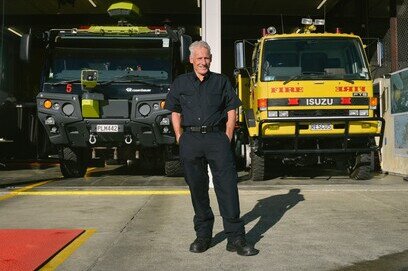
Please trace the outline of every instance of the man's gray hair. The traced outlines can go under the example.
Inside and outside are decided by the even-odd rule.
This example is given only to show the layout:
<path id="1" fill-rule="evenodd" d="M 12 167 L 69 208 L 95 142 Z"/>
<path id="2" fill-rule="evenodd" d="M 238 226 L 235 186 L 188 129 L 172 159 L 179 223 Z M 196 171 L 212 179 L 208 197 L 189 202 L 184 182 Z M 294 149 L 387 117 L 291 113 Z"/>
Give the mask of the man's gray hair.
<path id="1" fill-rule="evenodd" d="M 211 55 L 211 49 L 207 42 L 200 40 L 201 41 L 196 41 L 192 43 L 189 47 L 190 53 L 190 55 L 192 55 L 195 49 L 198 48 L 206 48 L 209 52 Z"/>

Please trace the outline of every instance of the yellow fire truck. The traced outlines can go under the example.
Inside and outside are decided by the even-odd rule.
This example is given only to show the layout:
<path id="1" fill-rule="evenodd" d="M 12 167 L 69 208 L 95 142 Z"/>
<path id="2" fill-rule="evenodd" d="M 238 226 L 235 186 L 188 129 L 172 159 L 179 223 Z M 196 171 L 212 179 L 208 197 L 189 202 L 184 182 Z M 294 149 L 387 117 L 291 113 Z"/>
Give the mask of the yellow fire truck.
<path id="1" fill-rule="evenodd" d="M 254 42 L 243 40 L 235 42 L 235 63 L 238 94 L 243 103 L 238 113 L 238 120 L 235 138 L 235 152 L 239 159 L 250 167 L 250 175 L 253 181 L 263 180 L 269 163 L 281 163 L 293 165 L 335 165 L 339 168 L 348 169 L 351 179 L 370 179 L 374 157 L 381 146 L 385 124 L 383 119 L 375 115 L 377 104 L 377 98 L 373 96 L 373 84 L 362 40 L 358 36 L 351 34 L 314 32 L 322 20 L 301 19 L 304 27 L 290 34 L 276 34 L 276 29 L 272 27 L 268 28 L 264 36 Z"/>

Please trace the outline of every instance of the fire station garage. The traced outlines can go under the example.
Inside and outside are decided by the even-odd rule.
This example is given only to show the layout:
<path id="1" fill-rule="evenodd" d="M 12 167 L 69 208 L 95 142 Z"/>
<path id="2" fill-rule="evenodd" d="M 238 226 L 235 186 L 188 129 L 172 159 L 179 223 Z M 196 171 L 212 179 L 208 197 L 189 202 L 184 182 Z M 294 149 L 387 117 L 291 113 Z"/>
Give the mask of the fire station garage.
<path id="1" fill-rule="evenodd" d="M 408 0 L 272 0 L 180 0 L 174 1 L 152 0 L 0 0 L 0 270 L 359 270 L 406 270 L 408 266 L 408 234 L 408 89 Z M 231 248 L 222 220 L 223 204 L 217 205 L 219 194 L 218 174 L 212 161 L 202 160 L 207 171 L 202 188 L 208 192 L 215 220 L 211 237 L 201 254 L 189 247 L 196 236 L 194 224 L 200 219 L 194 212 L 194 194 L 184 178 L 188 169 L 181 159 L 174 118 L 166 105 L 166 98 L 176 77 L 194 70 L 190 62 L 190 44 L 201 39 L 211 46 L 211 72 L 226 74 L 233 90 L 242 103 L 237 109 L 230 144 L 237 176 L 240 215 L 245 226 L 246 242 L 260 251 L 255 257 L 241 257 L 240 249 Z M 201 124 L 182 128 L 201 136 L 224 129 Z M 193 97 L 180 96 L 189 107 Z M 208 104 L 204 98 L 199 103 Z"/>
<path id="2" fill-rule="evenodd" d="M 406 28 L 404 2 L 395 0 L 385 1 L 366 0 L 352 1 L 342 0 L 320 1 L 294 1 L 290 6 L 284 1 L 275 1 L 271 3 L 264 1 L 232 1 L 194 0 L 169 2 L 154 0 L 150 1 L 132 1 L 139 12 L 134 16 L 130 16 L 128 24 L 136 25 L 181 27 L 194 40 L 205 39 L 212 48 L 213 61 L 211 67 L 213 71 L 225 73 L 234 83 L 235 79 L 234 41 L 241 40 L 254 41 L 267 32 L 268 27 L 275 27 L 277 34 L 286 34 L 293 33 L 302 26 L 301 19 L 323 20 L 325 25 L 316 27 L 318 32 L 334 32 L 352 33 L 361 37 L 371 66 L 372 79 L 389 77 L 376 85 L 375 91 L 380 101 L 388 103 L 390 106 L 383 105 L 381 115 L 389 119 L 387 123 L 396 122 L 405 127 L 405 117 L 399 117 L 387 110 L 393 104 L 405 102 L 404 80 L 400 80 L 398 86 L 391 89 L 390 74 L 404 69 L 407 65 L 404 48 L 405 38 L 403 34 Z M 2 158 L 46 157 L 50 151 L 41 129 L 34 124 L 35 110 L 30 104 L 40 90 L 43 55 L 43 51 L 34 49 L 29 62 L 22 62 L 19 56 L 20 36 L 29 33 L 36 38 L 31 47 L 45 46 L 40 41 L 45 30 L 56 29 L 84 28 L 94 25 L 110 25 L 118 23 L 116 19 L 108 16 L 107 10 L 115 1 L 42 0 L 33 2 L 17 0 L 2 2 L 2 78 L 1 91 L 2 103 L 9 101 L 1 110 L 5 112 L 1 118 L 2 123 L 11 128 L 1 134 L 3 154 Z M 384 153 L 401 162 L 388 164 L 385 160 L 383 167 L 388 171 L 400 174 L 407 174 L 406 161 L 406 147 L 404 130 L 392 131 L 386 129 L 387 134 L 384 138 Z M 248 49 L 246 57 L 249 61 L 252 52 Z M 385 92 L 384 87 L 388 81 L 390 86 Z"/>

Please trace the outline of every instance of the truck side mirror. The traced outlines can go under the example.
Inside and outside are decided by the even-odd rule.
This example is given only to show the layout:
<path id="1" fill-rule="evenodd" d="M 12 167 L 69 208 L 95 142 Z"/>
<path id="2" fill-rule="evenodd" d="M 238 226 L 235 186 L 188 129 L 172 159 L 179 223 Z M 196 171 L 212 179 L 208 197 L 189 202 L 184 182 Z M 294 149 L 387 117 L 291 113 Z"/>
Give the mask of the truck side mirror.
<path id="1" fill-rule="evenodd" d="M 31 34 L 23 34 L 20 40 L 20 59 L 25 62 L 29 62 L 30 58 L 31 38 L 32 40 Z"/>
<path id="2" fill-rule="evenodd" d="M 377 55 L 377 63 L 378 67 L 382 67 L 383 53 L 384 49 L 383 51 L 383 43 L 379 41 L 377 43 L 376 53 Z"/>
<path id="3" fill-rule="evenodd" d="M 238 41 L 236 42 L 235 43 L 235 68 L 238 69 L 243 69 L 246 67 L 245 58 L 245 46 L 244 41 Z"/>
<path id="4" fill-rule="evenodd" d="M 192 41 L 192 40 L 191 36 L 182 34 L 181 36 L 180 34 L 180 61 L 183 63 L 188 62 L 190 53 L 189 50 L 189 46 L 191 45 Z"/>

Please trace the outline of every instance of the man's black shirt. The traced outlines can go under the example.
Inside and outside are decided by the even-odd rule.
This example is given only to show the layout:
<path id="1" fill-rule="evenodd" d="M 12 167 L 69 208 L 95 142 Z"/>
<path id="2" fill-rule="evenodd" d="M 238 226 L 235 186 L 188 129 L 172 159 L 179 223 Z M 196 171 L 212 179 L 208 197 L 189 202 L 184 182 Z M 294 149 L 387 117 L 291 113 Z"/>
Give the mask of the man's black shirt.
<path id="1" fill-rule="evenodd" d="M 176 78 L 170 88 L 165 104 L 165 108 L 173 112 L 181 113 L 182 117 L 181 126 L 212 126 L 225 125 L 227 118 L 227 112 L 240 106 L 241 102 L 235 93 L 233 88 L 230 82 L 226 76 L 218 73 L 208 72 L 201 82 L 194 72 L 181 75 Z"/>

